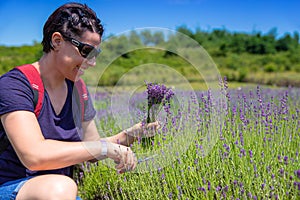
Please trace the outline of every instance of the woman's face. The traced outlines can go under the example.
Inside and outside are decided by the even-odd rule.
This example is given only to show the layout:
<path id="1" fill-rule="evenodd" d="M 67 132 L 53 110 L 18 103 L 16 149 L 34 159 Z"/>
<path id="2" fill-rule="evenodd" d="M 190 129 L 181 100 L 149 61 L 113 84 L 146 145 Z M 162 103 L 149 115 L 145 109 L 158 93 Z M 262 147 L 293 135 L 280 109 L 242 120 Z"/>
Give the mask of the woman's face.
<path id="1" fill-rule="evenodd" d="M 56 66 L 58 71 L 66 78 L 74 81 L 84 74 L 85 70 L 96 65 L 96 58 L 93 53 L 99 53 L 99 48 L 101 41 L 101 39 L 98 33 L 94 33 L 89 31 L 86 31 L 81 38 L 62 38 L 62 44 L 60 50 L 57 55 L 58 55 L 59 62 Z M 89 51 L 93 49 L 93 50 L 89 55 Z"/>

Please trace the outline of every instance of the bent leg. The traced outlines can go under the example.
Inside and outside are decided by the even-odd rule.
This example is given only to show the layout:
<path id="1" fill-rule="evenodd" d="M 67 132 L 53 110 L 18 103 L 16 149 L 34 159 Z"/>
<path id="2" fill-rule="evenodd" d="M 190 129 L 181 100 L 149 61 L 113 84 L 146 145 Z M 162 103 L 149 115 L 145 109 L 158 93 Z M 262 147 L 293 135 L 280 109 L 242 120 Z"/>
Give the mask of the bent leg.
<path id="1" fill-rule="evenodd" d="M 56 199 L 62 200 L 66 199 L 67 200 L 74 200 L 76 199 L 77 191 L 77 186 L 75 182 L 70 178 L 66 176 L 62 175 L 51 174 L 47 175 L 42 175 L 32 178 L 25 183 L 20 189 L 16 199 L 18 200 L 29 199 L 33 200 L 37 199 L 41 199 L 58 200 Z"/>

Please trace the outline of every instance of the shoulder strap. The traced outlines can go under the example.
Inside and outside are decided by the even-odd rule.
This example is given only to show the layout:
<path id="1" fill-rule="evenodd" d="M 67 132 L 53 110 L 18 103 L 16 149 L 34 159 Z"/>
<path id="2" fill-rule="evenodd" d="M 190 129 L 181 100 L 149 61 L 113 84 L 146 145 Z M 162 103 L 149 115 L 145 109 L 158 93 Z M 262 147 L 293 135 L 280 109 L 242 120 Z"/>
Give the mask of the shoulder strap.
<path id="1" fill-rule="evenodd" d="M 34 102 L 35 110 L 34 110 L 36 117 L 38 117 L 40 113 L 42 106 L 44 95 L 44 86 L 41 78 L 39 73 L 36 68 L 32 65 L 30 64 L 26 64 L 28 65 L 24 65 L 16 67 L 16 69 L 20 70 L 26 77 L 30 83 L 34 93 Z M 81 79 L 80 79 L 74 83 L 79 96 L 80 105 L 81 109 L 81 118 L 83 122 L 85 108 L 87 104 L 88 98 L 88 94 L 86 86 L 83 80 Z"/>
<path id="2" fill-rule="evenodd" d="M 84 112 L 87 105 L 88 98 L 88 94 L 86 86 L 83 80 L 81 78 L 75 82 L 75 86 L 79 96 L 80 105 L 81 109 L 81 119 L 83 122 L 84 118 Z"/>
<path id="3" fill-rule="evenodd" d="M 16 67 L 16 68 L 24 74 L 28 80 L 33 90 L 34 94 L 34 108 L 35 106 L 34 112 L 37 118 L 38 118 L 39 115 L 41 110 L 44 97 L 44 86 L 41 78 L 39 73 L 33 65 L 27 64 L 28 65 L 24 65 Z M 86 86 L 83 80 L 81 79 L 80 79 L 74 83 L 79 96 L 81 111 L 81 119 L 83 122 L 84 116 L 84 112 L 87 105 L 88 98 L 88 94 Z M 8 147 L 9 143 L 9 141 L 6 135 L 4 137 L 0 139 L 0 153 L 1 153 Z"/>
<path id="4" fill-rule="evenodd" d="M 35 107 L 34 112 L 37 118 L 39 115 L 41 110 L 44 97 L 44 87 L 40 74 L 34 66 L 30 64 L 26 64 L 28 65 L 24 65 L 16 67 L 16 69 L 20 70 L 26 77 L 28 80 L 33 90 L 34 94 L 34 105 Z"/>
<path id="5" fill-rule="evenodd" d="M 29 82 L 33 90 L 34 94 L 34 112 L 37 118 L 39 116 L 41 108 L 42 108 L 42 104 L 44 96 L 44 87 L 39 73 L 33 65 L 27 64 L 28 65 L 24 65 L 16 67 L 15 68 L 22 72 L 25 75 Z M 0 140 L 0 153 L 1 153 L 6 150 L 10 143 L 9 140 L 5 134 Z"/>

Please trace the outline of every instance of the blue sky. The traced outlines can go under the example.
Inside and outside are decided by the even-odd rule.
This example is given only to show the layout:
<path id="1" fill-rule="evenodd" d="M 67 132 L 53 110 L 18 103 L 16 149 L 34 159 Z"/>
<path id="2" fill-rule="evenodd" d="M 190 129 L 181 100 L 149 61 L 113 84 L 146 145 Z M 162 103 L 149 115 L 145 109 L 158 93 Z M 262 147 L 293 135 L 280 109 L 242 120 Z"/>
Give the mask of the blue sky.
<path id="1" fill-rule="evenodd" d="M 277 32 L 279 37 L 286 33 L 300 32 L 300 0 L 203 0 L 118 0 L 78 0 L 77 2 L 85 3 L 95 10 L 105 27 L 105 36 L 112 34 L 116 34 L 137 28 L 152 27 L 160 27 L 175 30 L 177 26 L 185 25 L 192 30 L 199 28 L 205 31 L 209 31 L 215 29 L 224 29 L 234 32 L 242 32 L 251 33 L 255 31 L 266 33 L 273 28 L 277 28 Z M 69 0 L 0 0 L 0 17 L 1 21 L 0 38 L 0 45 L 14 46 L 27 44 L 30 45 L 35 41 L 40 42 L 42 39 L 42 29 L 44 24 L 48 17 L 56 8 Z"/>

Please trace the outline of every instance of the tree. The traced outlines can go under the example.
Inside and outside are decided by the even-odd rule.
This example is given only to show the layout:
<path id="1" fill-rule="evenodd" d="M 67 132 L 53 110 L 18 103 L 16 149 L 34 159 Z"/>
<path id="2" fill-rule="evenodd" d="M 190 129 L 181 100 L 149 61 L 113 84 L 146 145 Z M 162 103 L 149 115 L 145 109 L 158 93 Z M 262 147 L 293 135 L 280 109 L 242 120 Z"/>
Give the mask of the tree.
<path id="1" fill-rule="evenodd" d="M 161 32 L 155 32 L 153 35 L 153 41 L 154 45 L 158 45 L 164 43 L 165 39 L 164 41 L 164 34 Z"/>
<path id="2" fill-rule="evenodd" d="M 129 40 L 129 43 L 130 45 L 135 47 L 135 46 L 137 47 L 142 45 L 142 42 L 140 38 L 138 33 L 137 32 L 133 30 L 133 31 L 130 32 L 128 40 Z"/>
<path id="3" fill-rule="evenodd" d="M 277 40 L 276 45 L 276 50 L 279 51 L 287 51 L 293 49 L 298 42 L 297 40 L 297 36 L 296 35 L 296 39 L 291 37 L 292 36 L 288 33 L 286 33 L 283 37 Z"/>
<path id="4" fill-rule="evenodd" d="M 194 35 L 192 31 L 188 28 L 187 27 L 186 25 L 183 25 L 176 28 L 177 31 L 186 35 L 192 38 L 193 38 Z"/>
<path id="5" fill-rule="evenodd" d="M 143 30 L 140 34 L 141 40 L 143 44 L 147 46 L 147 45 L 151 45 L 153 41 L 152 39 L 152 35 L 150 31 L 151 30 Z"/>

